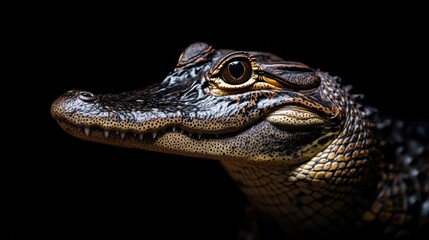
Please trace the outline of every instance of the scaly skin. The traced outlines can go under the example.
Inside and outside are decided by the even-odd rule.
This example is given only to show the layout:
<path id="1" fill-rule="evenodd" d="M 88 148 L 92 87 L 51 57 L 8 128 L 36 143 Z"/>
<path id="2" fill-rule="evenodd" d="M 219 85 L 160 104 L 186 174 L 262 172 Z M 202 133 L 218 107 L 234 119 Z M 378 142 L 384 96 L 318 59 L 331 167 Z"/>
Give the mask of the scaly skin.
<path id="1" fill-rule="evenodd" d="M 339 79 L 300 63 L 286 61 L 269 53 L 226 50 L 216 50 L 204 43 L 194 43 L 184 50 L 174 71 L 159 84 L 139 90 L 117 94 L 96 95 L 82 91 L 69 91 L 52 103 L 51 112 L 62 128 L 72 135 L 87 140 L 114 145 L 209 159 L 219 160 L 231 176 L 239 185 L 257 211 L 275 221 L 285 235 L 298 237 L 319 236 L 363 236 L 367 234 L 391 237 L 398 237 L 412 232 L 428 222 L 429 202 L 427 196 L 429 189 L 427 156 L 428 144 L 423 141 L 415 141 L 418 151 L 414 149 L 412 162 L 420 167 L 417 172 L 412 173 L 408 164 L 400 164 L 400 154 L 387 160 L 385 150 L 397 144 L 385 140 L 387 126 L 394 126 L 376 118 L 374 109 L 362 106 L 356 96 L 350 94 L 348 88 L 341 85 Z"/>

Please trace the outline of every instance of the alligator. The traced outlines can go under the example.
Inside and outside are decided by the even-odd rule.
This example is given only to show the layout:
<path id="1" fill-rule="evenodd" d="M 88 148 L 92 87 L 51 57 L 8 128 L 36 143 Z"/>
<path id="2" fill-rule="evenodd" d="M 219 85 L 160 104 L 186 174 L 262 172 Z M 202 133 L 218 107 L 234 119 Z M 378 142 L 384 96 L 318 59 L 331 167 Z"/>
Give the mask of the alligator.
<path id="1" fill-rule="evenodd" d="M 53 102 L 51 109 L 51 115 L 67 133 L 82 139 L 111 145 L 206 159 L 218 160 L 248 198 L 254 212 L 253 217 L 260 227 L 252 233 L 254 239 L 261 238 L 269 231 L 278 231 L 278 236 L 297 237 L 326 236 L 353 237 L 378 236 L 388 238 L 408 236 L 417 233 L 426 233 L 429 220 L 429 159 L 428 128 L 423 125 L 408 124 L 401 120 L 381 117 L 377 108 L 363 104 L 362 95 L 352 93 L 351 86 L 343 84 L 340 78 L 298 62 L 288 61 L 268 52 L 238 51 L 231 49 L 216 49 L 205 42 L 195 42 L 183 50 L 173 71 L 161 82 L 142 89 L 121 93 L 96 95 L 90 92 L 77 90 L 68 91 Z"/>

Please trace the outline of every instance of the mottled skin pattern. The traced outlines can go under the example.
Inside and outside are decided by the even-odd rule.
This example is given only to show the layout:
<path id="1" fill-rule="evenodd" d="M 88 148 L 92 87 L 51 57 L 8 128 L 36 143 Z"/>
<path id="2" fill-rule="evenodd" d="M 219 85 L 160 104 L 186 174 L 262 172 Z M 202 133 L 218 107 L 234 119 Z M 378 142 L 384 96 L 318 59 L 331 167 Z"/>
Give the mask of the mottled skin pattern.
<path id="1" fill-rule="evenodd" d="M 278 226 L 282 235 L 292 237 L 325 236 L 372 236 L 399 237 L 414 233 L 428 224 L 429 202 L 427 128 L 407 128 L 408 133 L 399 135 L 405 128 L 401 122 L 383 121 L 378 118 L 375 110 L 361 105 L 357 96 L 349 93 L 349 88 L 341 85 L 339 79 L 300 63 L 286 61 L 269 53 L 226 50 L 216 50 L 204 43 L 194 43 L 184 50 L 175 69 L 159 84 L 139 90 L 117 94 L 97 95 L 82 91 L 69 91 L 55 101 L 51 109 L 52 115 L 67 132 L 82 139 L 120 146 L 219 160 L 249 199 L 256 212 L 255 220 L 262 224 L 253 237 L 263 237 L 266 228 L 262 222 Z"/>

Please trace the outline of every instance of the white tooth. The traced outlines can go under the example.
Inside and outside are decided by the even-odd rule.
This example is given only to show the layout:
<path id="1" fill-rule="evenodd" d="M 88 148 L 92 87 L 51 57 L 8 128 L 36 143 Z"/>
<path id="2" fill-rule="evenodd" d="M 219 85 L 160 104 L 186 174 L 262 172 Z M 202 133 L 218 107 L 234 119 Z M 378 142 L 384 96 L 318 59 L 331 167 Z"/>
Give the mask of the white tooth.
<path id="1" fill-rule="evenodd" d="M 107 130 L 105 130 L 104 133 L 105 138 L 108 138 L 110 132 Z"/>
<path id="2" fill-rule="evenodd" d="M 214 135 L 217 137 L 215 138 L 219 138 L 219 135 L 218 134 Z"/>
<path id="3" fill-rule="evenodd" d="M 176 132 L 176 129 L 174 125 L 172 128 L 173 133 L 174 132 Z"/>
<path id="4" fill-rule="evenodd" d="M 157 133 L 155 132 L 153 132 L 152 135 L 152 136 L 155 140 Z"/>
<path id="5" fill-rule="evenodd" d="M 58 119 L 57 122 L 59 125 L 61 123 Z"/>
<path id="6" fill-rule="evenodd" d="M 135 133 L 133 133 L 133 135 L 135 138 L 137 134 Z"/>
<path id="7" fill-rule="evenodd" d="M 89 136 L 90 132 L 90 128 L 84 128 L 84 131 L 87 136 Z"/>
<path id="8" fill-rule="evenodd" d="M 139 136 L 140 140 L 142 140 L 144 136 L 144 134 L 140 134 Z"/>
<path id="9" fill-rule="evenodd" d="M 120 135 L 123 140 L 125 136 L 125 133 L 123 132 L 121 132 Z"/>
<path id="10" fill-rule="evenodd" d="M 198 133 L 198 139 L 201 139 L 202 134 L 200 133 Z"/>
<path id="11" fill-rule="evenodd" d="M 192 137 L 192 133 L 190 131 L 188 134 L 189 137 Z"/>
<path id="12" fill-rule="evenodd" d="M 120 132 L 118 131 L 116 131 L 116 135 L 119 135 Z"/>

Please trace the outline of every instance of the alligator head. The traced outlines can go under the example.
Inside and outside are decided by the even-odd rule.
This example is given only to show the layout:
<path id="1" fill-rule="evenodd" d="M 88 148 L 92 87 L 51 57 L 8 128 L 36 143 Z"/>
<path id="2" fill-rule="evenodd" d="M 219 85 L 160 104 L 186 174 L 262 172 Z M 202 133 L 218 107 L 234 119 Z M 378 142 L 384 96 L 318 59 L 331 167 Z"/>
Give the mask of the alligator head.
<path id="1" fill-rule="evenodd" d="M 51 113 L 65 131 L 74 136 L 87 140 L 125 147 L 129 147 L 220 160 L 268 161 L 284 164 L 295 164 L 309 159 L 326 147 L 332 141 L 342 119 L 341 108 L 333 98 L 339 97 L 334 83 L 326 80 L 328 76 L 301 63 L 285 61 L 278 57 L 269 53 L 226 50 L 215 50 L 205 43 L 194 43 L 183 51 L 175 69 L 161 83 L 139 90 L 115 94 L 97 95 L 89 92 L 76 90 L 67 92 L 52 104 Z"/>

